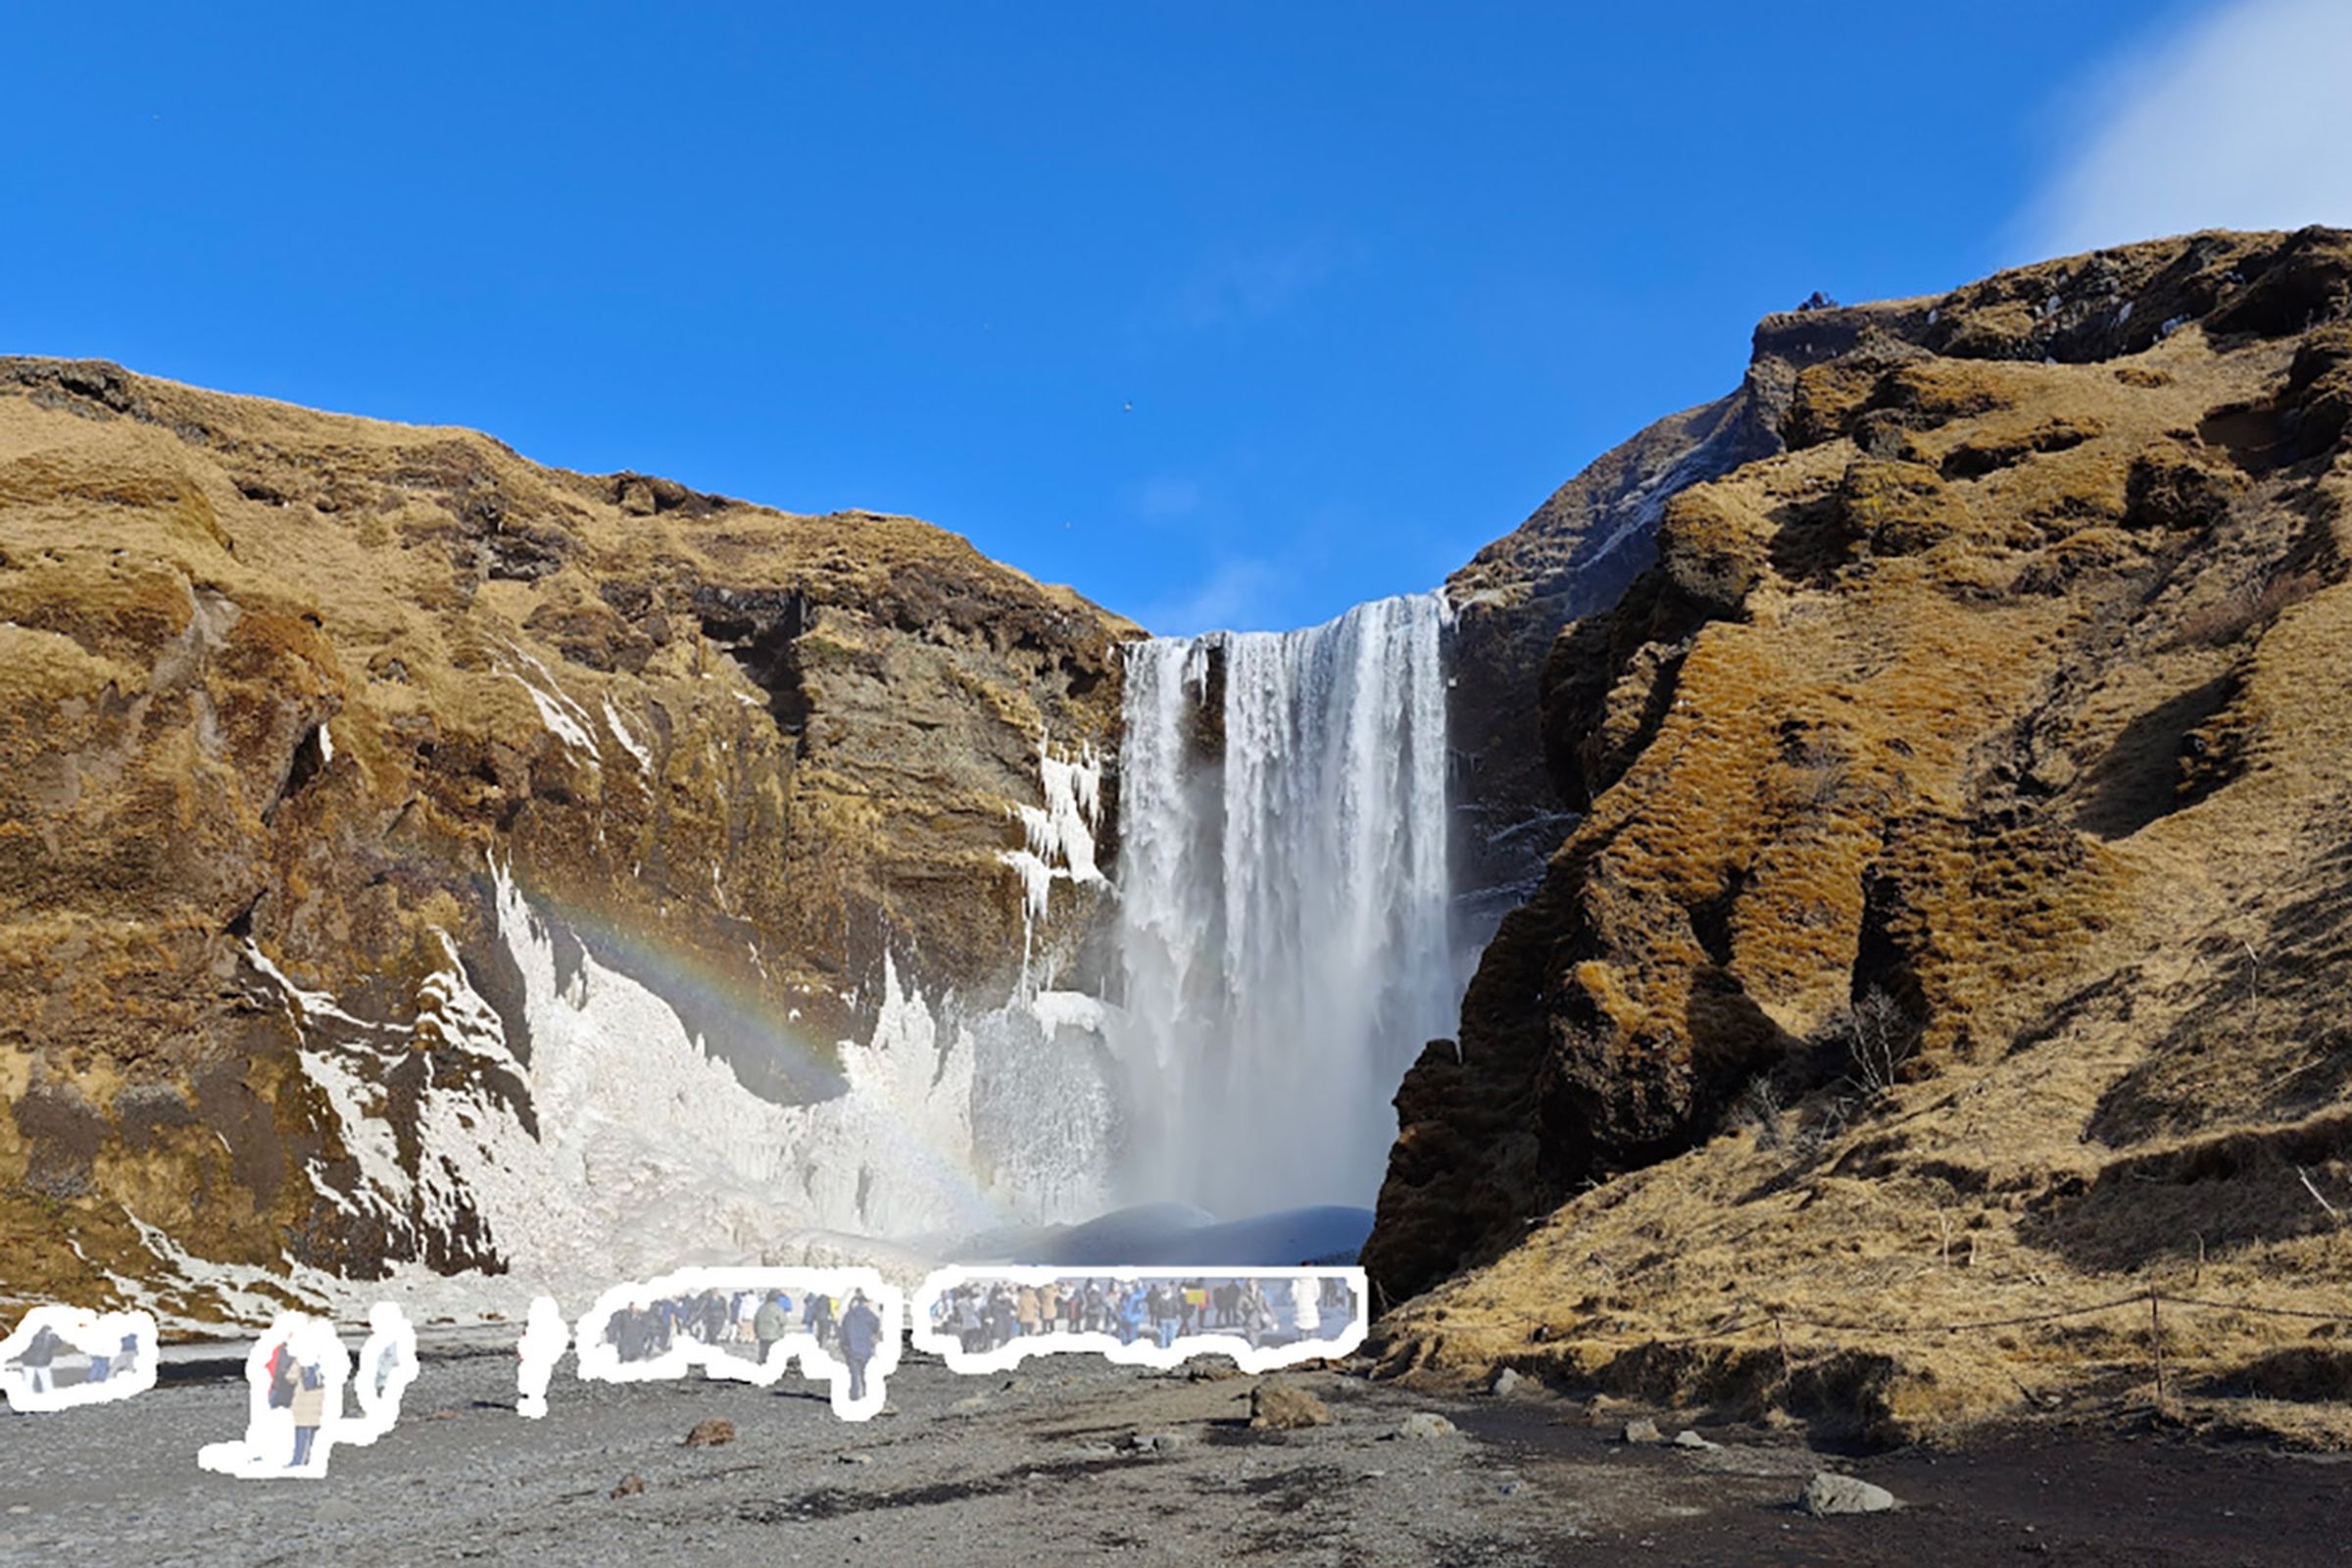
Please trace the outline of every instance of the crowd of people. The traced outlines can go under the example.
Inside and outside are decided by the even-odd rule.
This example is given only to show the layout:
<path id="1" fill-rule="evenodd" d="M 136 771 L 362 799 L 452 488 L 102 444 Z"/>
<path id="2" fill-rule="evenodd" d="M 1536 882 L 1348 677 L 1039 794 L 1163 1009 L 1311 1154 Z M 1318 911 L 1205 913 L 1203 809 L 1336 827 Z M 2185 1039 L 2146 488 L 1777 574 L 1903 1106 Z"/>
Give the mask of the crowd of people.
<path id="1" fill-rule="evenodd" d="M 612 1311 L 604 1333 L 620 1364 L 651 1362 L 669 1352 L 681 1338 L 765 1364 L 774 1346 L 797 1333 L 812 1337 L 819 1350 L 845 1362 L 851 1373 L 850 1398 L 862 1399 L 864 1371 L 881 1340 L 882 1321 L 862 1291 L 854 1291 L 839 1308 L 828 1294 L 810 1292 L 795 1299 L 785 1289 L 710 1289 L 630 1302 Z"/>
<path id="2" fill-rule="evenodd" d="M 140 1348 L 137 1335 L 122 1334 L 119 1344 L 95 1350 L 76 1344 L 44 1323 L 33 1334 L 7 1370 L 19 1374 L 24 1388 L 37 1394 L 61 1388 L 93 1386 L 132 1375 Z"/>
<path id="3" fill-rule="evenodd" d="M 820 1348 L 830 1352 L 840 1327 L 831 1297 L 810 1292 L 797 1301 L 785 1290 L 708 1290 L 632 1302 L 614 1311 L 606 1325 L 606 1336 L 622 1364 L 659 1359 L 682 1337 L 710 1347 L 757 1347 L 752 1359 L 765 1361 L 768 1347 L 798 1331 L 812 1335 Z"/>
<path id="4" fill-rule="evenodd" d="M 943 1293 L 932 1302 L 932 1329 L 955 1338 L 966 1352 L 984 1353 L 1029 1336 L 1106 1334 L 1126 1346 L 1145 1340 L 1166 1350 L 1179 1340 L 1199 1335 L 1233 1336 L 1258 1348 L 1339 1336 L 1356 1313 L 1355 1292 L 1341 1278 L 1257 1277 L 1134 1278 L 1089 1276 L 1077 1278 L 970 1280 Z"/>

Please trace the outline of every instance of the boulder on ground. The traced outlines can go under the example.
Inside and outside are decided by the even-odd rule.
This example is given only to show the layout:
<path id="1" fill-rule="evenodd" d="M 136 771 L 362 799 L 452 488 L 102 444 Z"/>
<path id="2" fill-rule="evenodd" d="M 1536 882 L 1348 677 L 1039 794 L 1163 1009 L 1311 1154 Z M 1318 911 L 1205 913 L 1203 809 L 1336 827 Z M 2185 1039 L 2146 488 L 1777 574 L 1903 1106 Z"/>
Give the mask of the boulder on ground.
<path id="1" fill-rule="evenodd" d="M 1458 1429 L 1446 1418 L 1433 1412 L 1417 1411 L 1406 1415 L 1394 1434 L 1399 1439 L 1422 1440 L 1448 1438 L 1458 1435 Z"/>
<path id="2" fill-rule="evenodd" d="M 609 1493 L 608 1496 L 614 1499 L 640 1494 L 645 1491 L 645 1485 L 641 1477 L 634 1473 L 626 1474 Z"/>
<path id="3" fill-rule="evenodd" d="M 1489 1384 L 1489 1391 L 1496 1396 L 1509 1396 L 1529 1381 L 1514 1369 L 1505 1367 L 1497 1371 Z"/>
<path id="4" fill-rule="evenodd" d="M 1332 1424 L 1333 1417 L 1327 1405 L 1312 1394 L 1294 1384 L 1278 1383 L 1260 1383 L 1251 1393 L 1250 1428 L 1261 1430 L 1292 1430 Z"/>
<path id="5" fill-rule="evenodd" d="M 697 1423 L 684 1438 L 683 1446 L 698 1447 L 720 1446 L 734 1441 L 737 1435 L 733 1422 L 722 1418 L 709 1418 Z"/>
<path id="6" fill-rule="evenodd" d="M 1663 1441 L 1662 1433 L 1654 1421 L 1647 1418 L 1636 1418 L 1625 1423 L 1622 1433 L 1622 1441 L 1628 1444 L 1656 1444 Z"/>
<path id="7" fill-rule="evenodd" d="M 1673 1440 L 1673 1446 L 1679 1448 L 1693 1450 L 1710 1450 L 1718 1448 L 1720 1445 L 1708 1440 L 1693 1430 L 1690 1429 L 1682 1429 Z"/>
<path id="8" fill-rule="evenodd" d="M 1895 1507 L 1895 1498 L 1884 1489 L 1852 1477 L 1820 1472 L 1811 1478 L 1799 1497 L 1799 1505 L 1814 1518 L 1884 1511 Z"/>

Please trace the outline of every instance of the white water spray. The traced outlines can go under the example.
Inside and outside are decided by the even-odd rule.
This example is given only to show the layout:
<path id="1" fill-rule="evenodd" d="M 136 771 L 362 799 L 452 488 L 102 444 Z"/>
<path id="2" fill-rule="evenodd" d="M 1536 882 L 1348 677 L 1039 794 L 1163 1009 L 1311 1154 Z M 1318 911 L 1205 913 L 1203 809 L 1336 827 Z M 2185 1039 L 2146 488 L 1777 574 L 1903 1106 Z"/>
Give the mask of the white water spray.
<path id="1" fill-rule="evenodd" d="M 1395 1129 L 1390 1098 L 1426 1039 L 1450 1034 L 1459 994 L 1450 951 L 1444 642 L 1448 611 L 1439 594 L 1376 601 L 1309 630 L 1150 640 L 1129 650 L 1121 767 L 1120 954 L 1125 1004 L 1115 1030 L 1133 1088 L 1128 1170 L 1137 1196 L 1185 1200 L 1229 1216 L 1314 1202 L 1370 1204 Z M 1222 708 L 1206 711 L 1213 662 L 1223 665 Z"/>

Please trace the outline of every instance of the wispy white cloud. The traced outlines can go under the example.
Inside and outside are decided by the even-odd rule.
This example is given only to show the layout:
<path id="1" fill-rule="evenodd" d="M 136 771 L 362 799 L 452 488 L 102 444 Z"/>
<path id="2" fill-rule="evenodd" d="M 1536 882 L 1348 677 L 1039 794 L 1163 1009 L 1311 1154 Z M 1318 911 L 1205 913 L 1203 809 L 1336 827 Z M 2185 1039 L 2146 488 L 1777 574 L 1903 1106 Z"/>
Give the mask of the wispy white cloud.
<path id="1" fill-rule="evenodd" d="M 1200 483 L 1179 474 L 1157 474 L 1136 484 L 1128 491 L 1128 502 L 1135 514 L 1146 522 L 1164 522 L 1191 516 L 1201 509 L 1202 493 Z"/>
<path id="2" fill-rule="evenodd" d="M 1158 636 L 1187 636 L 1217 629 L 1274 629 L 1280 620 L 1276 608 L 1286 588 L 1285 575 L 1273 563 L 1255 558 L 1236 558 L 1223 561 L 1193 588 L 1131 612 L 1138 622 Z"/>
<path id="3" fill-rule="evenodd" d="M 2279 228 L 2318 222 L 2352 224 L 2352 5 L 2343 0 L 2235 0 L 2196 16 L 2080 90 L 2071 147 L 2016 223 L 2013 239 L 2021 261 L 2066 254 L 2156 236 L 2210 227 Z"/>
<path id="4" fill-rule="evenodd" d="M 1176 326 L 1198 330 L 1255 323 L 1280 315 L 1327 283 L 1346 265 L 1350 248 L 1333 233 L 1319 231 L 1250 245 L 1225 247 L 1204 258 L 1177 287 L 1169 314 Z"/>

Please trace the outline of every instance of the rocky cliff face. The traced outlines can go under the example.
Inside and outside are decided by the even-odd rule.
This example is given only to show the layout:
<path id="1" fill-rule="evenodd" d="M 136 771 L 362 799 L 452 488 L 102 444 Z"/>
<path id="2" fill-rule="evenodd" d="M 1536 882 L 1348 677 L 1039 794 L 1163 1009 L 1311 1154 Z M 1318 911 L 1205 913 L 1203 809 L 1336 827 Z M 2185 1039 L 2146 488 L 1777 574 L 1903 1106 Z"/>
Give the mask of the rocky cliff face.
<path id="1" fill-rule="evenodd" d="M 1400 1127 L 1366 1261 L 1390 1302 L 1427 1293 L 1389 1324 L 1393 1364 L 1476 1364 L 1510 1357 L 1737 1403 L 1842 1399 L 1886 1432 L 2035 1400 L 2122 1344 L 2104 1320 L 1994 1342 L 1896 1337 L 1898 1323 L 2056 1309 L 2157 1281 L 2226 1299 L 2318 1309 L 2352 1298 L 2332 1231 L 2352 1205 L 2352 1043 L 2338 1002 L 2352 962 L 2352 587 L 2346 586 L 2352 462 L 2352 234 L 2313 229 L 2292 236 L 2207 234 L 2021 269 L 1937 298 L 1836 313 L 1821 343 L 1735 400 L 1653 432 L 1669 474 L 1733 416 L 1768 422 L 1652 504 L 1655 561 L 1559 631 L 1530 700 L 1554 784 L 1581 817 L 1484 956 L 1455 1041 L 1432 1045 L 1397 1094 Z M 2315 1320 L 2206 1315 L 2174 1348 L 2242 1394 L 2341 1386 L 2338 1371 L 2291 1374 Z M 1788 1348 L 1740 1334 L 1741 1315 L 1846 1322 Z M 1806 320 L 1768 321 L 1758 350 Z"/>
<path id="2" fill-rule="evenodd" d="M 0 1288 L 99 1298 L 110 1275 L 151 1276 L 174 1249 L 225 1263 L 360 1275 L 411 1257 L 440 1269 L 500 1266 L 499 1248 L 421 1150 L 418 1107 L 462 1088 L 470 1110 L 532 1117 L 515 1081 L 532 1049 L 513 956 L 492 935 L 496 877 L 507 877 L 613 971 L 639 974 L 691 954 L 691 972 L 648 975 L 746 1086 L 776 1102 L 836 1090 L 836 1042 L 863 1038 L 885 1002 L 885 955 L 929 988 L 1001 998 L 1025 952 L 1021 885 L 999 858 L 1024 842 L 1015 808 L 1039 803 L 1040 751 L 1104 743 L 1117 721 L 1119 622 L 1064 590 L 1042 587 L 923 522 L 867 514 L 795 517 L 641 475 L 554 472 L 469 431 L 388 425 L 182 388 L 99 364 L 0 360 Z M 363 1078 L 319 1068 L 316 1024 L 375 1045 Z M 1090 922 L 1091 888 L 1056 900 L 1040 951 L 1068 946 Z M 394 1213 L 351 1202 L 366 1174 Z M 352 1096 L 384 1130 L 361 1139 Z"/>
<path id="3" fill-rule="evenodd" d="M 1459 795 L 1470 814 L 1461 874 L 1494 918 L 1533 892 L 1570 812 L 1548 767 L 1538 704 L 1531 703 L 1560 626 L 1610 608 L 1657 559 L 1657 527 L 1663 509 L 1680 492 L 1784 450 L 1782 433 L 1800 369 L 1850 351 L 1863 332 L 1877 328 L 1887 307 L 1829 307 L 1769 317 L 1754 333 L 1750 366 L 1739 389 L 1713 402 L 1667 416 L 1597 459 L 1545 501 L 1520 527 L 1488 546 L 1448 580 L 1446 591 L 1457 613 L 1454 648 L 1456 681 L 1450 716 Z"/>

